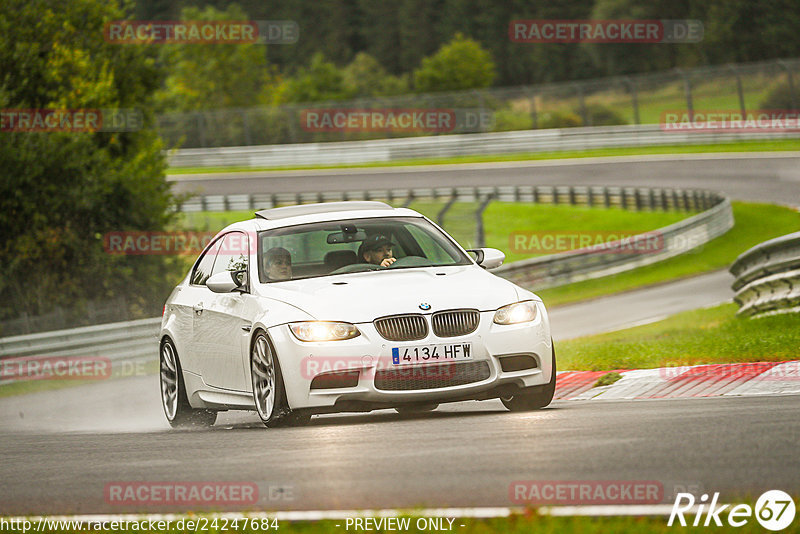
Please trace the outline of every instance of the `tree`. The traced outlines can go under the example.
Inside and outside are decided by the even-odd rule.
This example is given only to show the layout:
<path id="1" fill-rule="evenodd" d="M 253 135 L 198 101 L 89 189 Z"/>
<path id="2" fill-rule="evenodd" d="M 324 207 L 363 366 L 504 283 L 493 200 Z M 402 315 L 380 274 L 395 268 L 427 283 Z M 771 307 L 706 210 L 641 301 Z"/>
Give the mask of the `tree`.
<path id="1" fill-rule="evenodd" d="M 490 86 L 495 76 L 495 67 L 490 55 L 476 41 L 469 39 L 458 33 L 451 41 L 443 46 L 432 56 L 424 58 L 420 67 L 414 71 L 414 83 L 416 91 L 422 93 L 426 92 L 449 91 L 482 88 Z"/>
<path id="2" fill-rule="evenodd" d="M 348 92 L 357 97 L 386 96 L 403 94 L 409 90 L 406 78 L 389 75 L 375 58 L 361 51 L 343 70 L 344 85 L 348 87 Z"/>
<path id="3" fill-rule="evenodd" d="M 169 262 L 160 257 L 130 258 L 113 256 L 103 251 L 103 235 L 113 230 L 160 230 L 171 220 L 168 209 L 173 201 L 164 173 L 166 165 L 161 143 L 153 127 L 152 94 L 164 79 L 150 47 L 116 45 L 103 41 L 103 23 L 123 18 L 124 14 L 115 6 L 102 0 L 75 0 L 65 3 L 42 0 L 6 0 L 0 8 L 0 109 L 37 109 L 136 108 L 143 114 L 144 128 L 130 132 L 2 132 L 0 147 L 0 300 L 0 317 L 7 318 L 25 312 L 35 315 L 52 310 L 53 306 L 79 307 L 88 300 L 128 296 L 133 309 L 152 314 L 177 280 Z"/>
<path id="4" fill-rule="evenodd" d="M 161 61 L 168 67 L 169 75 L 166 80 L 165 89 L 158 94 L 161 109 L 167 111 L 188 111 L 257 106 L 267 104 L 272 99 L 271 91 L 277 82 L 277 76 L 266 60 L 265 46 L 261 44 L 170 44 L 162 46 Z M 193 7 L 183 9 L 181 20 L 249 20 L 247 14 L 234 4 L 230 4 L 224 12 L 209 6 L 203 10 Z"/>
<path id="5" fill-rule="evenodd" d="M 279 102 L 312 102 L 347 99 L 353 96 L 352 90 L 345 85 L 343 72 L 333 62 L 327 61 L 321 52 L 314 55 L 308 67 L 300 69 L 296 76 L 287 79 L 279 91 L 278 98 Z"/>

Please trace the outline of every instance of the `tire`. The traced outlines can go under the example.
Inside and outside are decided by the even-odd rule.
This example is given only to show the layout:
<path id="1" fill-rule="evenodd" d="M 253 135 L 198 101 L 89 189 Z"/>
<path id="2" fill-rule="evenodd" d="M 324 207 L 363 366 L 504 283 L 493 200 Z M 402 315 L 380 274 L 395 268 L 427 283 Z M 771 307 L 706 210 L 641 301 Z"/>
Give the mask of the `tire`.
<path id="1" fill-rule="evenodd" d="M 533 391 L 514 395 L 506 398 L 501 397 L 501 401 L 506 408 L 513 412 L 518 412 L 531 411 L 541 409 L 549 405 L 553 399 L 556 383 L 556 364 L 555 349 L 551 338 L 552 354 L 552 368 L 550 381 L 545 386 L 536 386 L 530 389 Z"/>
<path id="2" fill-rule="evenodd" d="M 288 405 L 280 365 L 272 344 L 264 331 L 257 331 L 251 346 L 251 380 L 253 392 L 253 398 L 257 412 L 263 424 L 269 428 L 285 426 L 298 426 L 306 424 L 310 421 L 311 414 L 305 411 L 291 410 Z"/>
<path id="3" fill-rule="evenodd" d="M 422 405 L 411 405 L 399 406 L 394 408 L 398 413 L 403 414 L 412 414 L 428 412 L 434 411 L 438 408 L 439 404 L 424 404 Z"/>
<path id="4" fill-rule="evenodd" d="M 161 345 L 160 352 L 160 384 L 162 407 L 168 422 L 172 428 L 187 427 L 212 427 L 216 421 L 217 411 L 202 409 L 193 409 L 189 404 L 179 358 L 173 343 L 169 338 L 165 338 Z"/>

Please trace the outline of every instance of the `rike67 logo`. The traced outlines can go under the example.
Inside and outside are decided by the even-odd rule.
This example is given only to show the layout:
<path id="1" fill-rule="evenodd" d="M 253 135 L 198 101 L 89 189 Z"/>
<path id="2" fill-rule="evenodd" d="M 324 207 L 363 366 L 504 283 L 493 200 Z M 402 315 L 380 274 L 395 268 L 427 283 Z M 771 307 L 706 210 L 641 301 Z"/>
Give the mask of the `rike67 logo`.
<path id="1" fill-rule="evenodd" d="M 781 531 L 793 523 L 796 511 L 793 499 L 786 493 L 780 490 L 769 490 L 761 495 L 757 500 L 754 508 L 747 504 L 739 504 L 735 505 L 718 503 L 719 493 L 714 493 L 712 499 L 708 503 L 708 494 L 703 494 L 697 504 L 694 496 L 689 493 L 681 493 L 677 494 L 668 522 L 668 526 L 672 526 L 676 519 L 681 526 L 687 526 L 687 521 L 694 512 L 694 519 L 691 526 L 715 526 L 722 527 L 725 521 L 730 527 L 740 527 L 746 525 L 754 516 L 758 523 L 764 528 L 771 531 Z"/>

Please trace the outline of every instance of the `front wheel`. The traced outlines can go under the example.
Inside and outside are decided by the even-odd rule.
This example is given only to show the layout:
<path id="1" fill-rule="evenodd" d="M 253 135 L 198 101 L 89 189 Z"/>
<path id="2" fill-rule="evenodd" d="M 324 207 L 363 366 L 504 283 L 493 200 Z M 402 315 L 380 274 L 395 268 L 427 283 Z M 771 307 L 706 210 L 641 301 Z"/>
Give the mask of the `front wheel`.
<path id="1" fill-rule="evenodd" d="M 530 393 L 521 393 L 505 398 L 501 397 L 501 401 L 508 410 L 513 411 L 531 411 L 543 408 L 550 404 L 554 395 L 556 383 L 556 366 L 555 349 L 551 339 L 552 353 L 552 364 L 551 379 L 546 385 L 532 388 L 534 391 Z"/>
<path id="2" fill-rule="evenodd" d="M 211 426 L 216 422 L 217 412 L 203 409 L 193 409 L 189 404 L 179 358 L 176 350 L 171 340 L 167 338 L 162 343 L 160 353 L 160 384 L 162 404 L 168 422 L 173 428 L 195 426 Z"/>
<path id="3" fill-rule="evenodd" d="M 302 425 L 309 422 L 311 415 L 305 412 L 291 410 L 288 406 L 280 365 L 269 340 L 264 332 L 259 331 L 254 340 L 251 352 L 251 375 L 254 401 L 258 415 L 265 426 L 272 427 Z"/>

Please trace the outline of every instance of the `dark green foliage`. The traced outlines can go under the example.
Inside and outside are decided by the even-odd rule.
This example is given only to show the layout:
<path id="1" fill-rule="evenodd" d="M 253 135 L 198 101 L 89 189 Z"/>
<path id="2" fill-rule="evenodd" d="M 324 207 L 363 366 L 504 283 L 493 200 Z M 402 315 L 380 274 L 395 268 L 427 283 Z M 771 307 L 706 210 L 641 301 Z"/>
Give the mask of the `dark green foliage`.
<path id="1" fill-rule="evenodd" d="M 148 47 L 110 45 L 103 40 L 103 22 L 124 18 L 120 9 L 102 0 L 76 0 L 64 3 L 38 0 L 7 0 L 0 5 L 0 108 L 48 108 L 52 109 L 135 108 L 143 112 L 145 127 L 139 131 L 123 133 L 0 132 L 0 287 L 0 318 L 14 317 L 24 312 L 35 315 L 46 313 L 55 306 L 80 309 L 86 301 L 128 296 L 132 313 L 154 314 L 176 281 L 175 274 L 163 257 L 119 257 L 104 252 L 103 235 L 108 231 L 162 229 L 169 221 L 170 191 L 164 176 L 165 165 L 161 142 L 152 128 L 151 96 L 164 80 Z"/>

